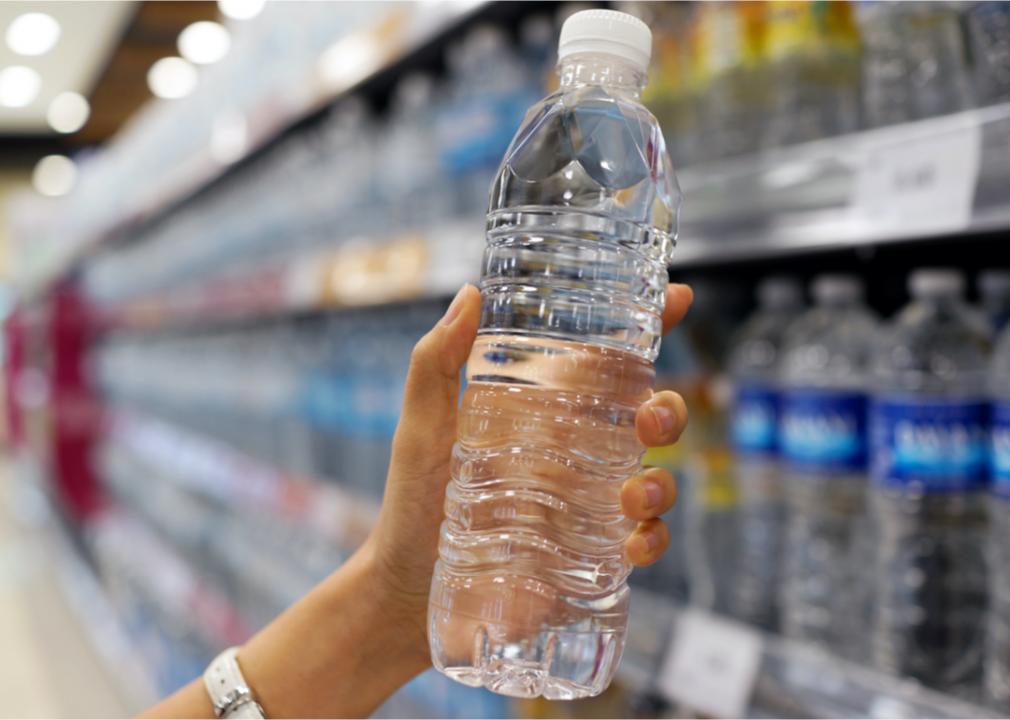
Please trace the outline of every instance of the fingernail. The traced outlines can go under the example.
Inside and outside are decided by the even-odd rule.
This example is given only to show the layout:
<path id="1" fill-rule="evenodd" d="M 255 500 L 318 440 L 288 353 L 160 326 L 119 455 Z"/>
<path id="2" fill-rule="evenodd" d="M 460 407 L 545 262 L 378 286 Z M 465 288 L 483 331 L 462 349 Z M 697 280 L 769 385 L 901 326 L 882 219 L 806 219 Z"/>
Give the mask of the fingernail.
<path id="1" fill-rule="evenodd" d="M 446 326 L 450 325 L 460 313 L 462 306 L 462 296 L 468 285 L 464 285 L 457 293 L 452 301 L 445 314 L 442 318 L 440 322 L 441 325 Z"/>
<path id="2" fill-rule="evenodd" d="M 659 543 L 659 539 L 656 533 L 650 531 L 642 534 L 641 536 L 646 546 L 648 552 L 650 553 L 657 549 Z"/>
<path id="3" fill-rule="evenodd" d="M 643 484 L 645 495 L 646 509 L 651 509 L 659 506 L 663 500 L 664 491 L 663 487 L 657 482 L 653 480 L 644 480 Z"/>
<path id="4" fill-rule="evenodd" d="M 672 410 L 667 407 L 660 405 L 651 407 L 653 413 L 661 432 L 665 434 L 672 431 L 676 421 L 676 417 Z"/>

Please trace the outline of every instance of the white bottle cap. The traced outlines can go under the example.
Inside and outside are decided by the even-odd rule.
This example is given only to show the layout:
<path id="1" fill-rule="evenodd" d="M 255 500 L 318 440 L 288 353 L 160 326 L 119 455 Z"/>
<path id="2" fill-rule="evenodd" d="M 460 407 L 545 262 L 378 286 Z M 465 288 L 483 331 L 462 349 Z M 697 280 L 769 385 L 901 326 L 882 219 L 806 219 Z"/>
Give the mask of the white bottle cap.
<path id="1" fill-rule="evenodd" d="M 963 274 L 956 269 L 938 268 L 929 268 L 914 271 L 909 278 L 908 287 L 910 294 L 915 298 L 950 298 L 963 296 L 965 283 Z"/>
<path id="2" fill-rule="evenodd" d="M 643 73 L 647 70 L 651 54 L 652 37 L 649 27 L 639 19 L 629 14 L 610 10 L 593 9 L 578 12 L 570 16 L 564 23 L 561 29 L 558 52 L 559 60 L 571 55 L 584 52 L 612 54 L 631 62 Z"/>

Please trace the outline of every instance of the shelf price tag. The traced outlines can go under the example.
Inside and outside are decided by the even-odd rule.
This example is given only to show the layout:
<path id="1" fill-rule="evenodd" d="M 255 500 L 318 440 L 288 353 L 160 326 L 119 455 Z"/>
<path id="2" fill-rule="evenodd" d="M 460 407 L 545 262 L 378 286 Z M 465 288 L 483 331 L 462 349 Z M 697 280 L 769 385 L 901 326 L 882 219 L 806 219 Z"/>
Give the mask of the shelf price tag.
<path id="1" fill-rule="evenodd" d="M 875 230 L 902 234 L 937 233 L 961 230 L 969 226 L 979 171 L 981 147 L 981 131 L 977 124 L 962 120 L 956 124 L 945 118 L 943 131 L 914 135 L 885 129 L 872 134 L 867 140 L 862 162 L 856 175 L 852 198 L 853 206 L 859 220 L 871 224 Z"/>
<path id="2" fill-rule="evenodd" d="M 741 624 L 719 618 L 701 610 L 687 610 L 678 617 L 673 642 L 658 676 L 659 687 L 669 699 L 684 704 L 693 711 L 719 718 L 746 717 L 749 698 L 756 679 L 761 657 L 761 637 L 757 632 Z"/>

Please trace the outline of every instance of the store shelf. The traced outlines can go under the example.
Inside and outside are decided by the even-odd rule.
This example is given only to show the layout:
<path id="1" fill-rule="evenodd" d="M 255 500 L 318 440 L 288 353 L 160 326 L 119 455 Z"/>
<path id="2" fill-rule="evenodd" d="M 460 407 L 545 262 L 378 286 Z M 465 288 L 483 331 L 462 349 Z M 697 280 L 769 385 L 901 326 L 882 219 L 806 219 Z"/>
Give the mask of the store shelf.
<path id="1" fill-rule="evenodd" d="M 807 717 L 830 718 L 876 717 L 987 718 L 1000 717 L 998 711 L 925 688 L 911 680 L 896 678 L 847 661 L 815 648 L 793 643 L 776 636 L 759 634 L 760 657 L 745 717 Z M 641 588 L 634 588 L 628 638 L 624 657 L 618 672 L 621 679 L 631 690 L 660 696 L 671 695 L 665 665 L 671 650 L 676 644 L 681 623 L 689 614 L 669 600 Z M 718 617 L 716 621 L 728 625 L 731 631 L 753 636 L 756 631 Z"/>
<path id="2" fill-rule="evenodd" d="M 294 126 L 328 107 L 337 99 L 363 86 L 404 62 L 423 47 L 450 33 L 488 4 L 485 0 L 447 0 L 440 2 L 399 4 L 380 15 L 377 21 L 340 39 L 323 52 L 302 82 L 291 84 L 283 95 L 260 104 L 240 118 L 244 136 L 241 151 L 232 153 L 224 160 L 212 147 L 211 139 L 196 152 L 180 157 L 171 171 L 153 177 L 107 221 L 84 232 L 74 232 L 75 228 L 63 228 L 69 232 L 36 269 L 38 274 L 26 282 L 25 293 L 30 295 L 41 290 L 105 243 L 129 236 L 133 229 L 169 212 L 227 174 L 240 171 L 244 162 L 258 154 Z M 29 203 L 26 225 L 30 226 L 53 209 L 48 205 L 38 210 Z"/>
<path id="3" fill-rule="evenodd" d="M 192 286 L 182 286 L 123 302 L 98 306 L 100 324 L 108 328 L 148 329 L 208 324 L 270 317 L 291 313 L 329 308 L 370 306 L 408 300 L 451 297 L 464 282 L 476 282 L 483 250 L 483 229 L 481 219 L 452 223 L 431 232 L 349 245 L 333 251 L 315 251 L 276 258 L 230 272 Z"/>
<path id="4" fill-rule="evenodd" d="M 244 511 L 280 516 L 330 539 L 339 547 L 353 549 L 363 542 L 378 517 L 378 507 L 371 501 L 353 496 L 334 485 L 311 478 L 299 477 L 269 466 L 222 443 L 144 414 L 120 409 L 110 411 L 108 437 L 110 445 L 121 447 L 152 467 L 171 469 L 161 475 L 195 492 Z"/>
<path id="5" fill-rule="evenodd" d="M 158 699 L 157 684 L 153 668 L 137 653 L 121 617 L 93 568 L 83 556 L 60 517 L 51 498 L 41 489 L 46 486 L 44 471 L 34 456 L 24 451 L 14 453 L 10 459 L 14 480 L 12 492 L 16 494 L 20 505 L 28 509 L 37 524 L 39 547 L 53 563 L 52 569 L 57 584 L 77 622 L 83 630 L 90 645 L 111 676 L 121 682 L 126 701 L 137 710 L 150 706 Z"/>
<path id="6" fill-rule="evenodd" d="M 760 660 L 746 715 L 758 717 L 780 716 L 837 718 L 852 717 L 907 717 L 974 718 L 999 717 L 998 711 L 925 688 L 912 681 L 895 678 L 835 657 L 815 648 L 789 642 L 777 636 L 759 634 Z M 359 534 L 366 533 L 376 519 L 334 488 L 322 487 L 306 490 L 306 482 L 266 468 L 211 441 L 149 417 L 119 411 L 113 424 L 113 442 L 155 467 L 164 467 L 171 458 L 178 467 L 170 475 L 193 491 L 244 506 L 271 510 L 296 521 L 306 521 L 313 530 L 330 536 L 350 518 L 357 518 Z M 661 696 L 669 693 L 662 676 L 671 649 L 677 642 L 678 626 L 686 611 L 666 598 L 641 588 L 634 588 L 628 641 L 618 675 L 625 686 L 637 693 Z M 325 505 L 318 504 L 323 491 L 334 491 Z M 740 632 L 755 635 L 755 631 L 740 625 Z M 341 542 L 354 541 L 343 535 Z"/>
<path id="7" fill-rule="evenodd" d="M 674 269 L 732 263 L 809 252 L 986 232 L 1010 227 L 1010 103 L 943 117 L 824 140 L 751 157 L 680 171 L 685 203 Z M 219 275 L 194 286 L 182 286 L 105 308 L 107 323 L 115 327 L 148 328 L 261 317 L 302 310 L 367 305 L 449 295 L 464 282 L 476 280 L 483 243 L 479 217 L 422 234 L 369 240 L 338 249 L 284 256 Z"/>
<path id="8" fill-rule="evenodd" d="M 678 173 L 685 199 L 681 227 L 681 241 L 675 254 L 675 268 L 727 263 L 813 251 L 959 235 L 1010 228 L 1010 103 L 814 142 L 743 158 L 683 170 Z"/>

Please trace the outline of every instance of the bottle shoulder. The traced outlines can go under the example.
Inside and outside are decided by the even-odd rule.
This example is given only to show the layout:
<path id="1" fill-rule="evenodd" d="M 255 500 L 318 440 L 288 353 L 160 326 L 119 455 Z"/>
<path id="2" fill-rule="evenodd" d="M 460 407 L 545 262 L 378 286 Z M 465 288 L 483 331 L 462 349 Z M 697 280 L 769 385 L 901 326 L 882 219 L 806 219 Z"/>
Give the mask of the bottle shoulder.
<path id="1" fill-rule="evenodd" d="M 760 311 L 751 316 L 737 332 L 731 343 L 731 350 L 728 364 L 731 372 L 735 377 L 759 379 L 764 378 L 774 378 L 785 338 L 786 329 L 796 317 L 797 313 Z"/>
<path id="2" fill-rule="evenodd" d="M 530 107 L 502 161 L 492 187 L 489 206 L 489 223 L 510 225 L 513 213 L 549 212 L 604 217 L 635 224 L 651 235 L 662 234 L 658 245 L 671 248 L 676 234 L 681 194 L 661 130 L 653 115 L 634 96 L 616 92 L 602 85 L 562 88 Z M 509 216 L 499 222 L 495 215 Z"/>
<path id="3" fill-rule="evenodd" d="M 825 387 L 843 387 L 860 389 L 865 386 L 865 378 L 878 337 L 878 327 L 875 317 L 863 306 L 843 309 L 825 308 L 813 308 L 802 315 L 787 328 L 781 363 L 781 375 L 786 383 Z"/>
<path id="4" fill-rule="evenodd" d="M 888 326 L 885 334 L 889 342 L 880 344 L 874 360 L 873 372 L 881 389 L 891 388 L 914 392 L 935 392 L 941 394 L 982 391 L 989 368 L 992 349 L 991 337 L 981 318 L 966 305 L 960 304 L 943 307 L 912 303 L 901 311 Z"/>

